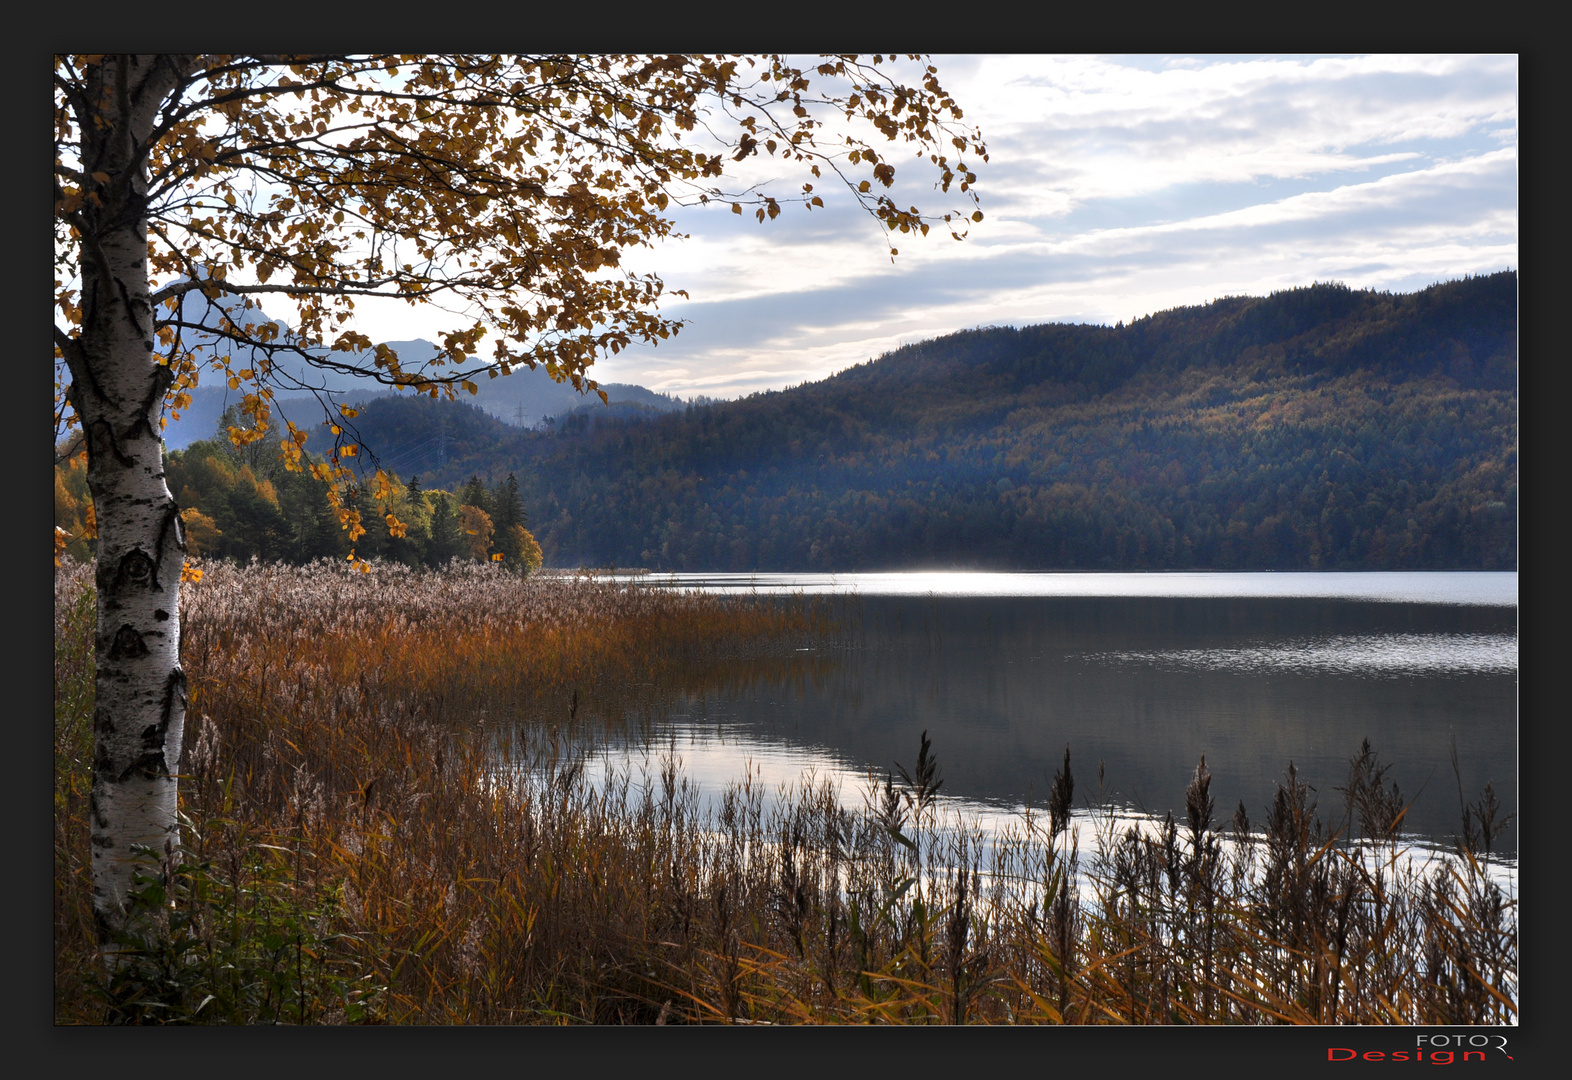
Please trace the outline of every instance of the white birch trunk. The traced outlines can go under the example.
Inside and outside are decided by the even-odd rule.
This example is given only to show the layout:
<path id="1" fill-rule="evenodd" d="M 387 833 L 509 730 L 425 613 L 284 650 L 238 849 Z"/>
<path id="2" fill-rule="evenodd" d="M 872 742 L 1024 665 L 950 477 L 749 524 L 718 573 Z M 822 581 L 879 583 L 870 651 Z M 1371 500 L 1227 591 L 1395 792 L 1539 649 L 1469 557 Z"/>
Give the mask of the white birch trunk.
<path id="1" fill-rule="evenodd" d="M 177 774 L 187 693 L 179 659 L 179 606 L 184 540 L 178 509 L 165 483 L 159 425 L 163 395 L 171 380 L 169 369 L 156 363 L 147 264 L 147 146 L 159 108 L 178 72 L 169 58 L 108 57 L 90 90 L 104 126 L 85 118 L 81 144 L 83 173 L 107 173 L 111 181 L 100 189 L 102 205 L 83 208 L 90 231 L 81 238 L 82 319 L 80 336 L 64 348 L 72 377 L 71 394 L 88 446 L 88 480 L 98 521 L 96 684 L 91 830 L 94 908 L 103 942 L 125 925 L 127 893 L 133 888 L 134 844 L 161 850 L 177 841 Z"/>

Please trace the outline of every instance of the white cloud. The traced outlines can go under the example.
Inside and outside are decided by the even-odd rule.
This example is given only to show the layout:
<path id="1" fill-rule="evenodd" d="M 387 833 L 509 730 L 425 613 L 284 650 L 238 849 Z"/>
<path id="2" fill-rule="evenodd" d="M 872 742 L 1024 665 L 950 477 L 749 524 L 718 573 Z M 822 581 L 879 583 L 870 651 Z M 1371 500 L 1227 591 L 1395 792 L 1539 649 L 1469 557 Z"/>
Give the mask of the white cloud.
<path id="1" fill-rule="evenodd" d="M 715 207 L 675 215 L 690 239 L 629 256 L 630 268 L 660 271 L 670 290 L 686 289 L 693 299 L 662 307 L 690 324 L 676 339 L 601 362 L 597 378 L 640 382 L 666 391 L 736 394 L 817 378 L 906 342 L 978 325 L 1065 320 L 1111 322 L 1178 305 L 1338 278 L 1355 287 L 1413 289 L 1442 279 L 1517 265 L 1517 60 L 1512 56 L 1213 57 L 936 57 L 941 79 L 988 141 L 991 161 L 976 166 L 986 219 L 959 245 L 936 230 L 925 239 L 895 236 L 900 256 L 892 266 L 878 228 L 843 192 L 821 184 L 828 207 L 809 213 L 795 206 L 764 226 Z M 384 338 L 430 336 L 453 317 L 405 310 L 367 312 Z M 949 210 L 959 203 L 928 188 L 931 177 L 897 158 L 896 201 Z M 783 174 L 777 188 L 792 191 L 800 179 Z M 749 182 L 767 177 L 750 161 Z"/>

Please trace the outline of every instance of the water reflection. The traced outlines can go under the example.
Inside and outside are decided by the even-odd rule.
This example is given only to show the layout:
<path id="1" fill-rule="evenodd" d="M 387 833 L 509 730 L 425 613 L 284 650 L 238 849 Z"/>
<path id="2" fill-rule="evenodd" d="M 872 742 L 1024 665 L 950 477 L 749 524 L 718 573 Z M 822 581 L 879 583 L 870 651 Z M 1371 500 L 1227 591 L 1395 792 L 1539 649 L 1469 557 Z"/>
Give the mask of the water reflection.
<path id="1" fill-rule="evenodd" d="M 761 667 L 721 689 L 695 689 L 627 715 L 682 761 L 685 775 L 716 792 L 751 768 L 770 788 L 797 781 L 808 770 L 839 785 L 847 805 L 859 805 L 870 778 L 914 757 L 921 732 L 929 732 L 945 772 L 945 794 L 977 814 L 1010 818 L 1028 804 L 1041 805 L 1068 744 L 1079 781 L 1078 797 L 1134 812 L 1182 812 L 1184 787 L 1203 753 L 1212 771 L 1219 816 L 1228 817 L 1239 803 L 1259 822 L 1289 762 L 1315 789 L 1324 817 L 1338 818 L 1350 760 L 1368 738 L 1413 806 L 1404 822 L 1411 834 L 1441 842 L 1459 829 L 1458 788 L 1474 799 L 1488 780 L 1507 809 L 1516 809 L 1516 576 L 1512 574 L 1362 574 L 678 575 L 659 584 L 713 589 L 847 594 L 848 633 L 836 641 L 781 658 L 781 678 Z M 649 752 L 632 738 L 597 752 L 625 768 Z M 1515 827 L 1504 838 L 1505 850 L 1516 851 Z"/>
<path id="2" fill-rule="evenodd" d="M 1244 672 L 1294 671 L 1335 673 L 1371 677 L 1399 678 L 1411 674 L 1515 673 L 1517 669 L 1517 637 L 1504 634 L 1407 634 L 1343 636 L 1262 644 L 1232 649 L 1186 649 L 1151 652 L 1122 651 L 1088 655 L 1089 660 L 1109 663 Z"/>
<path id="3" fill-rule="evenodd" d="M 618 790 L 626 781 L 636 804 L 645 791 L 657 802 L 662 798 L 663 776 L 671 767 L 693 791 L 701 811 L 715 812 L 726 788 L 746 784 L 759 794 L 765 820 L 789 810 L 806 792 L 828 785 L 841 806 L 856 813 L 875 806 L 885 774 L 876 768 L 853 769 L 832 747 L 795 745 L 757 738 L 745 730 L 724 725 L 713 728 L 687 723 L 614 735 L 585 748 L 585 775 L 598 790 Z M 929 831 L 942 848 L 942 836 L 964 831 L 986 867 L 1000 839 L 1048 826 L 1044 809 L 941 794 Z M 1069 828 L 1083 857 L 1083 873 L 1093 868 L 1099 844 L 1132 828 L 1156 837 L 1160 832 L 1160 815 L 1098 796 L 1095 775 L 1081 775 L 1079 804 Z M 1429 864 L 1452 850 L 1446 840 L 1410 835 L 1394 851 L 1375 845 L 1365 854 L 1372 859 L 1396 858 L 1402 866 Z M 1516 857 L 1509 852 L 1488 862 L 1486 870 L 1511 898 L 1517 896 Z M 1232 849 L 1228 820 L 1217 821 L 1225 848 Z"/>
<path id="4" fill-rule="evenodd" d="M 1003 573 L 960 571 L 918 571 L 887 573 L 680 573 L 657 575 L 612 575 L 621 579 L 659 587 L 691 588 L 709 592 L 836 594 L 871 596 L 1075 597 L 1319 598 L 1383 602 L 1516 607 L 1518 581 L 1515 572 L 1440 572 L 1418 571 L 1370 572 L 1243 572 Z"/>

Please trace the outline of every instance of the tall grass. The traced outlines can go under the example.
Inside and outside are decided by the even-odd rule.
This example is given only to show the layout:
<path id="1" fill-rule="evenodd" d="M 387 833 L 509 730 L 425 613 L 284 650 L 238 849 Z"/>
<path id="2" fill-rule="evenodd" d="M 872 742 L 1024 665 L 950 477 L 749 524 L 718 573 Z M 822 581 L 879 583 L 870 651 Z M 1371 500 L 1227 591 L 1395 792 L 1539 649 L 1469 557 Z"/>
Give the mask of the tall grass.
<path id="1" fill-rule="evenodd" d="M 1467 811 L 1455 856 L 1423 862 L 1404 857 L 1400 796 L 1367 746 L 1353 759 L 1338 815 L 1326 821 L 1291 768 L 1262 826 L 1216 823 L 1204 761 L 1191 782 L 1184 819 L 1141 828 L 1098 816 L 1091 850 L 1080 851 L 1068 750 L 1046 807 L 995 838 L 948 816 L 937 755 L 925 738 L 909 768 L 883 778 L 852 808 L 826 783 L 807 781 L 775 800 L 749 777 L 706 803 L 668 756 L 651 776 L 591 781 L 582 730 L 593 718 L 781 668 L 801 639 L 833 632 L 824 612 L 796 603 L 678 594 L 584 580 L 527 579 L 479 567 L 429 575 L 381 565 L 368 575 L 333 566 L 213 568 L 184 594 L 185 662 L 192 689 L 182 790 L 183 847 L 150 859 L 144 901 L 164 913 L 164 929 L 120 953 L 129 959 L 111 975 L 97 963 L 88 892 L 85 807 L 92 678 L 90 568 L 67 562 L 56 576 L 56 1018 L 61 1021 L 509 1023 L 979 1023 L 1504 1023 L 1516 1016 L 1516 905 L 1484 872 L 1501 819 L 1489 795 Z"/>

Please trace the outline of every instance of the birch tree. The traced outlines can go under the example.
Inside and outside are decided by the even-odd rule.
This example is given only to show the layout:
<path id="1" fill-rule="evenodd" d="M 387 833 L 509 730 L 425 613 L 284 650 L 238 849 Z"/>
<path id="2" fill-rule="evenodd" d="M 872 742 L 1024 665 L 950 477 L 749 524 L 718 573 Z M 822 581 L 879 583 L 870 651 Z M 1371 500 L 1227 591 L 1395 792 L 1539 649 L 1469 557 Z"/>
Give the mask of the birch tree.
<path id="1" fill-rule="evenodd" d="M 134 847 L 177 844 L 177 780 L 187 688 L 180 664 L 180 590 L 192 571 L 180 511 L 165 482 L 160 431 L 202 380 L 222 379 L 240 395 L 246 422 L 229 427 L 236 446 L 276 438 L 287 467 L 315 471 L 352 542 L 370 503 L 389 507 L 388 477 L 379 470 L 356 506 L 339 497 L 359 448 L 345 430 L 355 413 L 308 373 L 337 371 L 412 393 L 452 396 L 524 366 L 592 391 L 595 359 L 678 331 L 659 311 L 661 277 L 624 268 L 624 254 L 674 237 L 673 209 L 708 204 L 767 223 L 793 203 L 814 210 L 832 193 L 855 200 L 882 228 L 894 257 L 896 236 L 944 228 L 957 240 L 978 219 L 972 164 L 986 160 L 985 146 L 922 56 L 829 56 L 803 66 L 781 56 L 57 55 L 54 60 L 55 414 L 57 440 L 75 434 L 97 516 L 97 689 L 91 818 L 95 910 L 105 942 L 124 923 Z M 464 313 L 431 356 L 405 357 L 355 324 L 355 302 L 376 296 Z M 274 413 L 276 391 L 310 388 L 340 437 L 335 454 L 315 465 L 301 455 L 307 430 Z M 929 214 L 894 201 L 896 169 L 914 162 L 951 206 Z M 790 178 L 790 194 L 748 180 L 771 157 Z M 292 327 L 259 317 L 256 306 L 270 294 L 292 307 Z"/>

